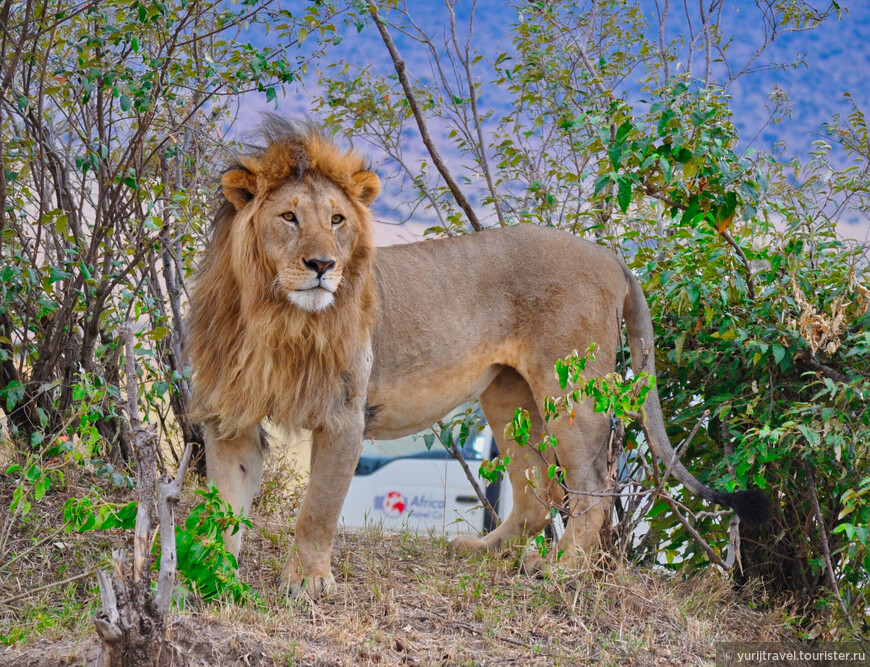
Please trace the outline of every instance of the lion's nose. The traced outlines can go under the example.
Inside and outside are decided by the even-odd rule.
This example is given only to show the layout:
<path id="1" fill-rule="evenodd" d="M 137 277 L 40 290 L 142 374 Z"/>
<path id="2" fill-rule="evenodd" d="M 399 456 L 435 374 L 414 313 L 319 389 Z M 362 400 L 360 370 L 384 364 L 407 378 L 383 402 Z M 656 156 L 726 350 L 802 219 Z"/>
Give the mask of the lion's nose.
<path id="1" fill-rule="evenodd" d="M 314 258 L 312 259 L 303 259 L 303 262 L 306 267 L 316 272 L 318 278 L 322 277 L 325 272 L 334 267 L 336 263 L 334 260 Z"/>

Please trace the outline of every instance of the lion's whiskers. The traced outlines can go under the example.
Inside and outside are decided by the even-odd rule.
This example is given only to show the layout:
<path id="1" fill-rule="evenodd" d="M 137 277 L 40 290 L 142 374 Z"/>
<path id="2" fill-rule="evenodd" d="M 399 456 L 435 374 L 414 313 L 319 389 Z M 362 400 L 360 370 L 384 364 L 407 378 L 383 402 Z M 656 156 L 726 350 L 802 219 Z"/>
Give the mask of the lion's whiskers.
<path id="1" fill-rule="evenodd" d="M 284 296 L 280 292 L 281 285 L 280 280 L 280 271 L 275 277 L 269 284 L 267 290 L 268 296 L 274 300 L 283 300 Z"/>

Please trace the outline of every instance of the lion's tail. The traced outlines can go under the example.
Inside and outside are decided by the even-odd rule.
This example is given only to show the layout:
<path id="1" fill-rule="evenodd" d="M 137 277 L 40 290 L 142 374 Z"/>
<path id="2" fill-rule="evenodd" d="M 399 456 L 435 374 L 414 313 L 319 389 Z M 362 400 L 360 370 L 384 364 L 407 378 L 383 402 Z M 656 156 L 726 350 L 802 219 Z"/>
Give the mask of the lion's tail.
<path id="1" fill-rule="evenodd" d="M 752 527 L 768 523 L 772 515 L 771 501 L 761 489 L 744 490 L 731 493 L 718 491 L 704 485 L 695 478 L 676 457 L 667 434 L 657 388 L 653 388 L 647 395 L 644 406 L 646 424 L 652 440 L 649 444 L 655 453 L 685 487 L 709 502 L 727 506 L 735 510 L 743 524 Z M 645 371 L 655 376 L 654 333 L 650 313 L 645 297 L 637 280 L 630 270 L 623 263 L 622 268 L 629 286 L 624 305 L 624 317 L 628 331 L 633 369 L 636 374 Z"/>

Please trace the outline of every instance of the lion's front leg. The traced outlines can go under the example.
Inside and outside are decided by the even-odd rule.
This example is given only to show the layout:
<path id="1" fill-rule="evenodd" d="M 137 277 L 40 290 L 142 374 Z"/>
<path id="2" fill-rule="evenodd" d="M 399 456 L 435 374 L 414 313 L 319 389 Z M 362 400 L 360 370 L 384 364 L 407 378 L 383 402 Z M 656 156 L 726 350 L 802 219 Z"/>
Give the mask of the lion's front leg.
<path id="1" fill-rule="evenodd" d="M 220 437 L 217 424 L 208 424 L 205 428 L 205 446 L 208 478 L 215 484 L 221 496 L 232 508 L 234 513 L 249 517 L 252 501 L 260 486 L 263 468 L 263 459 L 266 446 L 260 424 L 254 424 L 240 431 L 232 437 Z M 240 550 L 243 529 L 241 525 L 236 533 L 224 532 L 224 540 L 227 550 L 238 558 Z"/>
<path id="2" fill-rule="evenodd" d="M 338 430 L 318 429 L 313 434 L 311 469 L 309 484 L 296 521 L 295 544 L 281 575 L 281 584 L 291 597 L 297 597 L 306 592 L 316 597 L 328 594 L 335 584 L 330 569 L 334 538 L 342 506 L 352 480 L 363 442 L 364 415 L 360 413 L 352 419 L 352 423 Z"/>
<path id="3" fill-rule="evenodd" d="M 309 483 L 296 521 L 295 544 L 281 575 L 281 585 L 291 596 L 296 597 L 306 592 L 316 597 L 329 593 L 335 583 L 330 570 L 334 538 L 341 510 L 357 465 L 363 443 L 368 382 L 373 358 L 369 341 L 356 358 L 350 370 L 344 377 L 345 383 L 343 400 L 322 426 L 313 429 L 311 468 Z"/>

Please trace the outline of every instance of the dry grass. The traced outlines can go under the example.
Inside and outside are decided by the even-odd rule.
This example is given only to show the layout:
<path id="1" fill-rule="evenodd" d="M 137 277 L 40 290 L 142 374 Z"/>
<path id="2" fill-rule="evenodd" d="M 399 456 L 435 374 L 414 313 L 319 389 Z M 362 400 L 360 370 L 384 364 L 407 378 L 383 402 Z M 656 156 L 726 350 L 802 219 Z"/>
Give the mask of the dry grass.
<path id="1" fill-rule="evenodd" d="M 260 553 L 256 568 L 246 565 L 249 582 L 265 594 L 266 611 L 261 614 L 229 607 L 211 615 L 214 620 L 236 627 L 240 622 L 261 632 L 260 641 L 284 651 L 283 659 L 292 664 L 396 664 L 525 664 L 702 665 L 712 660 L 716 640 L 776 640 L 788 634 L 780 612 L 754 613 L 734 591 L 725 577 L 709 574 L 685 580 L 636 568 L 598 564 L 579 573 L 552 572 L 543 580 L 520 574 L 517 559 L 452 556 L 444 540 L 369 532 L 341 534 L 337 541 L 334 568 L 340 580 L 337 594 L 328 602 L 287 603 L 275 593 L 274 581 L 281 559 L 266 553 L 268 542 L 256 537 L 249 542 L 249 552 Z"/>
<path id="2" fill-rule="evenodd" d="M 173 615 L 169 632 L 174 654 L 164 657 L 167 664 L 208 665 L 585 665 L 687 665 L 712 663 L 715 642 L 725 640 L 765 641 L 792 637 L 781 608 L 753 611 L 762 596 L 756 591 L 736 594 L 727 578 L 708 571 L 684 580 L 665 573 L 599 560 L 578 573 L 554 571 L 541 580 L 520 573 L 519 558 L 463 557 L 450 554 L 445 540 L 404 534 L 392 535 L 373 530 L 338 535 L 333 564 L 339 588 L 331 600 L 289 602 L 278 593 L 276 581 L 291 542 L 290 525 L 299 491 L 283 492 L 295 475 L 289 462 L 272 460 L 242 555 L 242 577 L 260 594 L 262 607 L 213 604 Z M 30 595 L 0 607 L 0 634 L 10 646 L 0 651 L 0 665 L 86 664 L 98 655 L 91 619 L 99 600 L 93 576 Z M 60 535 L 10 563 L 11 554 L 20 553 L 59 527 L 60 508 L 67 494 L 57 494 L 34 507 L 32 521 L 13 528 L 7 553 L 0 559 L 2 599 L 90 570 L 126 539 L 125 535 Z M 13 489 L 0 485 L 0 500 L 6 508 Z"/>

